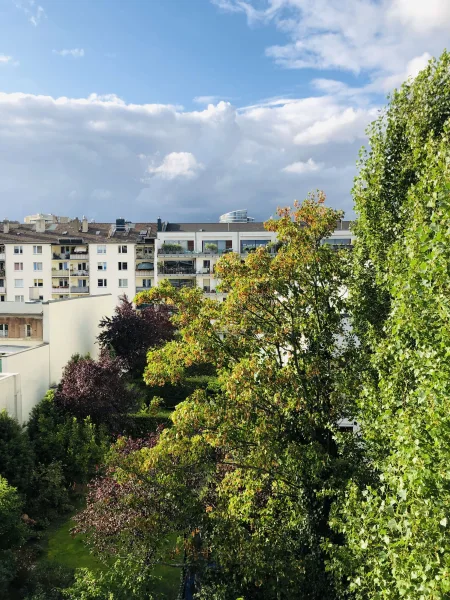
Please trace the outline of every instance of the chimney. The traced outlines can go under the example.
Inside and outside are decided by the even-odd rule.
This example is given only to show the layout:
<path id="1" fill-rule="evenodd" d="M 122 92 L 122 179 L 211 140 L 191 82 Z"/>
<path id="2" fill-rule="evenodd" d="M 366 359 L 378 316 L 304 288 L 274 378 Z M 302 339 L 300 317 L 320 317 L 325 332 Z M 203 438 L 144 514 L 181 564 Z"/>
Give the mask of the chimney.
<path id="1" fill-rule="evenodd" d="M 78 218 L 79 217 L 75 217 L 72 221 L 74 227 L 76 231 L 80 231 L 80 222 Z"/>
<path id="2" fill-rule="evenodd" d="M 84 216 L 83 215 L 82 224 L 82 231 L 83 233 L 87 233 L 88 231 L 88 221 L 86 217 Z"/>
<path id="3" fill-rule="evenodd" d="M 160 217 L 158 217 L 157 222 L 157 231 L 160 232 L 162 231 L 162 222 Z"/>
<path id="4" fill-rule="evenodd" d="M 44 233 L 45 231 L 45 220 L 44 218 L 40 218 L 36 220 L 36 232 L 40 233 Z"/>
<path id="5" fill-rule="evenodd" d="M 3 232 L 4 234 L 8 234 L 9 232 L 10 225 L 8 220 L 6 218 L 3 223 Z"/>

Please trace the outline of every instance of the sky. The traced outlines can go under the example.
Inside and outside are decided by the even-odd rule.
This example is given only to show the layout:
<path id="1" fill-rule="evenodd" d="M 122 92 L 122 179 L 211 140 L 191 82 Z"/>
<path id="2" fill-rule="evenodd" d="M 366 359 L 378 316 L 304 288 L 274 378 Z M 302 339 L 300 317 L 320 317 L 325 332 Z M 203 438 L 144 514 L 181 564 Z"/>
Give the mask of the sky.
<path id="1" fill-rule="evenodd" d="M 328 204 L 353 217 L 351 191 L 360 146 L 366 144 L 366 126 L 376 118 L 389 92 L 408 77 L 413 77 L 450 43 L 450 0 L 167 0 L 0 0 L 0 218 L 21 219 L 27 214 L 46 212 L 73 217 L 85 215 L 97 221 L 110 221 L 122 216 L 131 221 L 154 221 L 159 215 L 163 220 L 212 222 L 229 210 L 245 208 L 259 221 L 274 215 L 278 206 L 290 205 L 317 188 L 325 191 Z"/>

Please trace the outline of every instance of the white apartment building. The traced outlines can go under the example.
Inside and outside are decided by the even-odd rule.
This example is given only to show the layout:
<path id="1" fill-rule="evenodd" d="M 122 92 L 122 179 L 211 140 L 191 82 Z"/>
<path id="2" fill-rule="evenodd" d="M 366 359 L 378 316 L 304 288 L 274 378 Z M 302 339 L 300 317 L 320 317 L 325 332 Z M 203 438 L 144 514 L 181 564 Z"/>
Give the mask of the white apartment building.
<path id="1" fill-rule="evenodd" d="M 154 286 L 163 279 L 168 279 L 175 287 L 198 286 L 211 297 L 216 297 L 218 280 L 215 274 L 215 266 L 219 257 L 228 252 L 238 252 L 243 258 L 257 247 L 276 241 L 276 233 L 265 231 L 263 223 L 251 221 L 210 223 L 169 223 L 158 219 L 156 223 L 131 223 L 119 218 L 115 223 L 89 223 L 87 219 L 74 219 L 69 222 L 50 222 L 43 217 L 32 223 L 4 222 L 0 226 L 0 301 L 20 302 L 41 301 L 106 294 L 117 298 L 125 294 L 132 299 L 136 293 Z M 350 221 L 342 221 L 327 242 L 337 246 L 351 246 L 354 238 L 349 229 Z"/>

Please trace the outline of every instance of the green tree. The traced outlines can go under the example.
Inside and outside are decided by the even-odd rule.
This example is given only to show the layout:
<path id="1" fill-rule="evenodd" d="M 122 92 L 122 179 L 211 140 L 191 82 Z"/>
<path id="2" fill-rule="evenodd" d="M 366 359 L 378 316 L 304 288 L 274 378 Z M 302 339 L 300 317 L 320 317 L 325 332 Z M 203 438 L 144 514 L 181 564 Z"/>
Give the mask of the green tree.
<path id="1" fill-rule="evenodd" d="M 9 584 L 14 577 L 16 572 L 17 562 L 16 552 L 25 539 L 26 535 L 26 529 L 21 519 L 23 504 L 15 487 L 10 486 L 5 478 L 0 475 L 0 590 L 2 597 L 6 597 L 7 589 Z"/>
<path id="2" fill-rule="evenodd" d="M 357 206 L 361 213 L 358 228 L 361 244 L 358 257 L 358 283 L 352 290 L 354 306 L 358 306 L 359 331 L 372 369 L 366 371 L 363 391 L 359 398 L 358 420 L 361 425 L 367 464 L 372 471 L 372 485 L 359 486 L 352 482 L 347 488 L 345 504 L 334 511 L 333 524 L 347 539 L 346 545 L 335 549 L 333 567 L 337 581 L 349 582 L 353 597 L 359 600 L 370 598 L 396 600 L 439 600 L 450 597 L 450 443 L 450 370 L 449 355 L 450 279 L 449 275 L 450 253 L 450 157 L 449 146 L 450 88 L 449 53 L 445 54 L 393 95 L 390 105 L 371 129 L 371 154 L 365 157 L 356 189 Z M 371 260 L 364 264 L 364 255 Z"/>
<path id="3" fill-rule="evenodd" d="M 0 411 L 0 475 L 7 479 L 11 486 L 17 487 L 19 493 L 26 494 L 31 479 L 34 462 L 33 450 L 26 433 L 16 420 L 9 416 L 5 411 Z"/>
<path id="4" fill-rule="evenodd" d="M 174 427 L 163 432 L 157 446 L 140 452 L 142 469 L 159 474 L 161 485 L 167 486 L 176 515 L 185 513 L 187 562 L 191 573 L 208 580 L 209 593 L 219 598 L 281 598 L 330 599 L 335 597 L 334 583 L 325 566 L 324 539 L 339 545 L 341 538 L 328 527 L 330 508 L 351 475 L 356 476 L 355 467 L 358 450 L 352 436 L 343 439 L 338 430 L 339 419 L 351 416 L 360 373 L 354 341 L 345 324 L 346 301 L 344 289 L 348 274 L 349 256 L 322 243 L 331 233 L 342 214 L 324 207 L 322 196 L 280 211 L 280 219 L 267 222 L 267 229 L 276 232 L 281 246 L 275 256 L 261 246 L 242 263 L 237 254 L 226 254 L 216 267 L 228 296 L 225 302 L 204 299 L 199 289 L 176 290 L 167 283 L 137 296 L 136 302 L 164 302 L 177 307 L 172 320 L 179 333 L 179 338 L 149 353 L 144 379 L 152 386 L 178 382 L 192 364 L 210 362 L 218 369 L 220 392 L 211 396 L 199 390 L 174 410 Z"/>

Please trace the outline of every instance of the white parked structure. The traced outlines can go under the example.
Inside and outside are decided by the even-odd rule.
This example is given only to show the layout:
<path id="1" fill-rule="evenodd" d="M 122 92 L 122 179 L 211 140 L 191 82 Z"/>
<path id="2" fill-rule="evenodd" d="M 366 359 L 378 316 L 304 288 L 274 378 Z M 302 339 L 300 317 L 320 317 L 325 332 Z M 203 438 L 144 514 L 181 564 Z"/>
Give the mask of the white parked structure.
<path id="1" fill-rule="evenodd" d="M 198 286 L 208 294 L 215 294 L 218 281 L 215 275 L 215 265 L 219 257 L 226 252 L 237 252 L 244 257 L 258 246 L 265 245 L 276 240 L 276 233 L 265 231 L 263 223 L 253 221 L 244 210 L 221 215 L 221 223 L 169 223 L 158 219 L 156 223 L 131 223 L 122 218 L 113 223 L 91 223 L 85 218 L 62 222 L 60 217 L 55 217 L 58 221 L 50 222 L 47 215 L 35 215 L 27 219 L 34 221 L 24 224 L 6 221 L 0 224 L 0 301 L 15 302 L 40 301 L 100 295 L 110 292 L 116 299 L 124 294 L 131 298 L 138 292 L 149 288 L 166 278 L 176 287 Z M 354 237 L 349 229 L 350 221 L 341 221 L 328 242 L 337 246 L 351 246 Z"/>
<path id="2" fill-rule="evenodd" d="M 26 421 L 33 407 L 42 399 L 49 388 L 59 383 L 63 369 L 73 354 L 89 354 L 96 359 L 100 350 L 96 340 L 99 330 L 99 323 L 102 318 L 113 314 L 117 299 L 110 294 L 57 301 L 28 304 L 6 302 L 0 305 L 0 324 L 4 315 L 8 315 L 4 320 L 12 315 L 21 315 L 21 309 L 24 314 L 42 315 L 43 332 L 41 340 L 3 339 L 0 343 L 0 410 L 6 409 L 8 413 L 22 423 Z"/>

